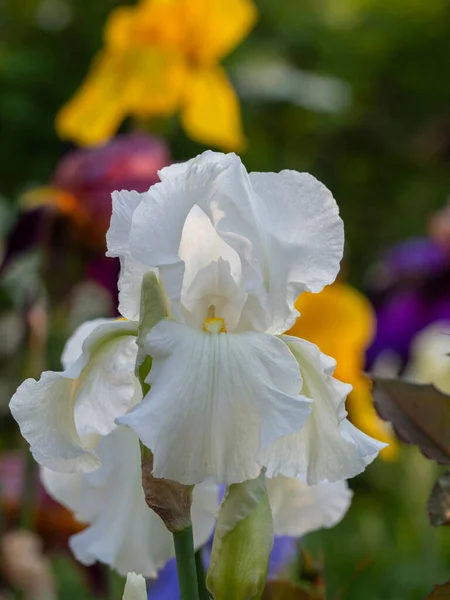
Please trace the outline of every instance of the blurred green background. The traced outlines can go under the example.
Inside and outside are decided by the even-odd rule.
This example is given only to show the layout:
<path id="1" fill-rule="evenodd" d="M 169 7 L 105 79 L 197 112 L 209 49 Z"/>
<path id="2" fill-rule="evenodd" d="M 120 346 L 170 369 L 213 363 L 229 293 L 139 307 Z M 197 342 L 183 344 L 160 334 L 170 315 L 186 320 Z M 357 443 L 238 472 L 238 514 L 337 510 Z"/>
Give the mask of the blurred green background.
<path id="1" fill-rule="evenodd" d="M 349 279 L 361 286 L 364 272 L 384 247 L 400 239 L 425 233 L 428 214 L 446 203 L 450 188 L 450 1 L 441 0 L 258 0 L 259 22 L 249 38 L 224 62 L 241 96 L 244 126 L 249 143 L 242 157 L 249 170 L 276 171 L 287 168 L 313 173 L 334 192 L 345 222 L 349 257 Z M 1 0 L 0 5 L 0 186 L 2 230 L 6 225 L 21 192 L 34 185 L 47 183 L 60 157 L 72 146 L 59 140 L 54 129 L 54 115 L 71 96 L 87 72 L 92 57 L 102 42 L 102 28 L 109 10 L 121 3 L 109 0 Z M 444 529 L 433 529 L 428 523 L 424 506 L 437 470 L 414 449 L 404 448 L 399 461 L 390 464 L 380 460 L 352 483 L 356 493 L 353 506 L 344 521 L 334 529 L 310 535 L 305 545 L 324 568 L 328 599 L 338 600 L 422 600 L 435 584 L 450 578 L 450 533 Z M 203 149 L 185 137 L 175 121 L 163 130 L 176 160 L 189 158 Z M 61 339 L 48 349 L 52 357 L 60 355 Z M 62 598 L 74 598 L 67 583 Z M 49 361 L 56 369 L 56 357 Z M 5 429 L 13 430 L 12 420 Z"/>
<path id="2" fill-rule="evenodd" d="M 448 77 L 450 69 L 450 6 L 448 0 L 394 0 L 258 0 L 260 18 L 255 30 L 225 63 L 239 90 L 239 67 L 270 60 L 283 61 L 306 74 L 321 76 L 322 88 L 312 93 L 310 80 L 284 97 L 274 82 L 266 96 L 242 88 L 244 124 L 249 143 L 242 157 L 250 170 L 278 170 L 285 168 L 310 171 L 331 188 L 339 203 L 346 225 L 348 246 L 351 252 L 351 278 L 358 282 L 364 270 L 384 245 L 404 237 L 422 233 L 430 210 L 445 204 L 450 186 L 450 83 Z M 70 98 L 86 74 L 94 52 L 102 45 L 102 27 L 109 11 L 120 2 L 104 0 L 3 0 L 0 9 L 0 115 L 2 135 L 0 141 L 0 193 L 13 202 L 18 192 L 32 183 L 45 183 L 66 146 L 56 137 L 53 122 L 56 111 Z M 175 126 L 169 138 L 176 160 L 189 157 L 201 150 Z M 338 96 L 321 107 L 321 95 Z M 341 83 L 331 94 L 326 84 Z M 268 75 L 259 76 L 267 83 Z"/>

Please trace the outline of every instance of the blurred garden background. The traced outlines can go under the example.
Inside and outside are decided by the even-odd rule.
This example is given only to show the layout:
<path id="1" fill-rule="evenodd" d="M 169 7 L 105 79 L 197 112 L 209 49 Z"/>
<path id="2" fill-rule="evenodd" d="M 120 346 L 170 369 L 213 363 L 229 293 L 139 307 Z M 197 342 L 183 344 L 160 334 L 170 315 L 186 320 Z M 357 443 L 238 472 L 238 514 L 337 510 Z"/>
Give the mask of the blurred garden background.
<path id="1" fill-rule="evenodd" d="M 343 308 L 332 298 L 318 308 L 307 336 L 314 341 L 324 334 L 344 378 L 345 351 L 356 354 L 354 369 L 375 368 L 399 375 L 408 370 L 415 334 L 436 321 L 450 321 L 450 217 L 445 208 L 450 197 L 450 2 L 443 0 L 256 0 L 257 20 L 252 30 L 221 62 L 239 97 L 245 142 L 238 150 L 248 171 L 278 171 L 286 168 L 310 172 L 331 189 L 340 207 L 346 230 L 346 257 L 340 277 L 369 298 L 378 314 L 378 346 L 365 364 L 364 353 L 376 326 L 365 298 L 360 308 Z M 20 460 L 26 450 L 8 408 L 9 398 L 25 376 L 38 376 L 43 368 L 60 369 L 60 354 L 68 336 L 84 319 L 115 315 L 116 262 L 103 258 L 109 194 L 116 186 L 147 189 L 156 179 L 156 168 L 193 157 L 207 147 L 187 134 L 177 112 L 169 115 L 130 115 L 117 123 L 118 141 L 86 154 L 72 155 L 78 141 L 57 133 L 55 116 L 81 86 L 95 54 L 103 47 L 105 22 L 114 8 L 137 3 L 106 0 L 0 0 L 0 411 L 0 495 L 3 531 L 25 522 L 37 527 L 52 560 L 62 599 L 87 598 L 102 581 L 102 570 L 86 572 L 72 562 L 66 549 L 67 537 L 78 526 L 40 491 L 24 495 L 33 499 L 30 506 L 21 506 L 22 471 Z M 315 597 L 333 600 L 423 600 L 435 586 L 450 579 L 450 532 L 430 524 L 425 505 L 439 470 L 415 448 L 393 440 L 393 448 L 350 483 L 356 495 L 348 514 L 337 527 L 308 535 L 288 573 Z M 361 420 L 374 420 L 364 382 L 362 417 L 358 412 L 358 382 L 351 381 L 356 388 L 350 413 Z M 413 294 L 389 312 L 387 305 L 400 294 Z M 400 247 L 400 259 L 391 248 L 416 237 L 410 246 Z M 325 333 L 319 331 L 324 322 L 332 323 Z M 411 296 L 421 305 L 411 309 Z M 82 587 L 89 580 L 90 592 Z"/>

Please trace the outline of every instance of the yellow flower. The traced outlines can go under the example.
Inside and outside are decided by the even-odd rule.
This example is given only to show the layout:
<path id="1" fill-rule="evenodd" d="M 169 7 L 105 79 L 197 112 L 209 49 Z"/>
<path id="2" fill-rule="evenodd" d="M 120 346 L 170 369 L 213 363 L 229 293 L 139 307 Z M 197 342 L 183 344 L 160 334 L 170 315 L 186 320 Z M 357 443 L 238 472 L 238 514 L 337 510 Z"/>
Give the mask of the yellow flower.
<path id="1" fill-rule="evenodd" d="M 347 400 L 347 409 L 353 423 L 365 433 L 389 444 L 381 453 L 387 459 L 394 458 L 397 452 L 397 446 L 386 425 L 377 415 L 373 405 L 370 382 L 363 373 L 365 350 L 373 336 L 375 319 L 370 304 L 365 297 L 349 285 L 342 283 L 336 283 L 327 287 L 319 294 L 302 293 L 295 304 L 301 315 L 288 333 L 308 340 L 316 344 L 324 353 L 333 357 L 338 362 L 334 376 L 343 381 L 352 384 L 353 390 Z"/>
<path id="2" fill-rule="evenodd" d="M 256 19 L 256 10 L 251 0 L 142 0 L 136 7 L 119 7 L 112 12 L 105 27 L 103 48 L 95 58 L 88 76 L 76 94 L 60 111 L 55 122 L 60 137 L 71 139 L 82 145 L 98 144 L 107 141 L 115 132 L 127 115 L 142 118 L 170 115 L 179 110 L 183 127 L 190 137 L 209 146 L 217 146 L 227 150 L 239 150 L 244 144 L 238 98 L 219 62 L 248 34 Z"/>

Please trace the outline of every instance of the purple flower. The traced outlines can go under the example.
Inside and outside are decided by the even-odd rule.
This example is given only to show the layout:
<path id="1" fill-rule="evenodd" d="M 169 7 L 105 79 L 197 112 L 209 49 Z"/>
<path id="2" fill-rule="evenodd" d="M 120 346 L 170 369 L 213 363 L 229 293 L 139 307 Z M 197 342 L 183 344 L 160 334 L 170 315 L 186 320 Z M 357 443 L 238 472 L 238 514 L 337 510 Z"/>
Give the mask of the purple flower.
<path id="1" fill-rule="evenodd" d="M 387 252 L 384 258 L 373 270 L 370 296 L 376 309 L 377 317 L 377 325 L 375 337 L 367 353 L 367 367 L 371 367 L 376 359 L 382 352 L 389 351 L 399 356 L 404 366 L 408 360 L 411 343 L 419 331 L 436 321 L 450 321 L 450 257 L 444 248 L 425 238 L 414 238 L 400 243 Z"/>
<path id="2" fill-rule="evenodd" d="M 25 193 L 20 202 L 24 209 L 7 242 L 5 256 L 1 269 L 5 268 L 18 254 L 38 246 L 46 249 L 47 264 L 53 271 L 61 269 L 61 265 L 72 264 L 74 259 L 82 264 L 66 271 L 66 279 L 70 288 L 75 282 L 70 279 L 82 277 L 94 280 L 116 296 L 119 260 L 105 258 L 105 236 L 111 217 L 111 191 L 129 188 L 143 193 L 158 180 L 157 171 L 171 163 L 168 146 L 161 140 L 139 132 L 120 136 L 100 147 L 73 150 L 64 156 L 56 167 L 50 186 L 36 188 Z"/>

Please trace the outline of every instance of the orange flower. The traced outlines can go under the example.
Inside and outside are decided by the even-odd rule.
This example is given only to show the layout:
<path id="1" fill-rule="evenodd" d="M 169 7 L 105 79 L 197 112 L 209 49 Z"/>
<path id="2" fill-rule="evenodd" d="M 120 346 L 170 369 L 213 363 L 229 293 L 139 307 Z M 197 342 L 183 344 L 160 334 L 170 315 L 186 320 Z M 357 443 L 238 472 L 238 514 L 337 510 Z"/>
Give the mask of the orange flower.
<path id="1" fill-rule="evenodd" d="M 370 380 L 363 374 L 365 351 L 373 336 L 375 319 L 371 306 L 367 299 L 355 289 L 344 283 L 336 283 L 327 287 L 319 294 L 304 293 L 297 299 L 296 306 L 301 315 L 288 333 L 308 340 L 320 347 L 321 351 L 333 357 L 338 362 L 334 375 L 339 379 L 353 386 L 353 390 L 347 400 L 347 408 L 350 418 L 355 425 L 367 434 L 390 444 L 381 453 L 385 459 L 395 458 L 397 451 L 397 446 L 385 423 L 379 419 L 373 405 Z"/>
<path id="2" fill-rule="evenodd" d="M 256 10 L 251 0 L 142 0 L 136 7 L 120 7 L 112 12 L 106 25 L 104 48 L 99 52 L 83 85 L 72 99 L 62 108 L 57 117 L 56 126 L 61 137 L 71 139 L 83 145 L 98 144 L 106 141 L 113 135 L 125 117 L 129 115 L 141 118 L 170 115 L 180 110 L 182 125 L 191 138 L 207 145 L 217 146 L 227 150 L 239 150 L 243 145 L 239 101 L 226 75 L 219 63 L 247 34 L 256 20 Z"/>

